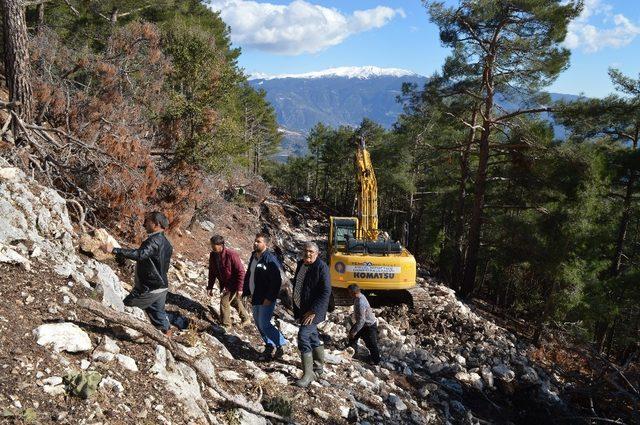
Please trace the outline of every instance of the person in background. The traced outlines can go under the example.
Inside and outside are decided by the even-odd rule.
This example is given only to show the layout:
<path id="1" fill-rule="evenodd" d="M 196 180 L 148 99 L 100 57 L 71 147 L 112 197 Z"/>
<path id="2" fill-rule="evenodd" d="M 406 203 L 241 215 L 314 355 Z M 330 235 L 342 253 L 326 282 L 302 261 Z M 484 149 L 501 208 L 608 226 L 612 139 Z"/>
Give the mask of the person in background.
<path id="1" fill-rule="evenodd" d="M 142 308 L 147 314 L 152 324 L 159 329 L 168 337 L 172 336 L 173 330 L 170 325 L 165 309 L 165 303 L 168 290 L 168 279 L 167 275 L 173 250 L 172 246 L 163 231 L 169 227 L 169 221 L 163 213 L 155 211 L 145 215 L 144 226 L 148 236 L 138 249 L 131 249 L 115 248 L 109 243 L 102 245 L 101 249 L 107 253 L 113 253 L 118 258 L 124 258 L 136 261 L 134 287 L 130 294 L 123 301 L 125 306 Z"/>
<path id="2" fill-rule="evenodd" d="M 326 263 L 318 257 L 319 251 L 318 246 L 312 242 L 307 242 L 304 246 L 302 258 L 298 263 L 293 280 L 293 305 L 294 317 L 301 322 L 297 338 L 304 372 L 302 378 L 296 382 L 297 386 L 306 387 L 318 376 L 323 373 L 324 359 L 324 346 L 320 340 L 317 325 L 325 320 L 331 292 L 329 269 Z"/>
<path id="3" fill-rule="evenodd" d="M 281 333 L 271 322 L 282 283 L 280 270 L 281 266 L 273 252 L 268 249 L 270 238 L 266 233 L 259 233 L 255 235 L 254 249 L 250 258 L 244 281 L 244 292 L 245 296 L 251 295 L 252 310 L 253 316 L 257 329 L 265 344 L 265 348 L 261 356 L 264 361 L 282 357 L 284 353 L 283 348 L 287 341 Z"/>
<path id="4" fill-rule="evenodd" d="M 244 284 L 244 280 L 245 274 L 243 265 L 238 254 L 234 251 L 225 247 L 225 241 L 223 236 L 219 235 L 215 235 L 210 238 L 211 247 L 211 251 L 209 259 L 209 268 L 207 292 L 209 296 L 213 296 L 213 289 L 215 285 L 215 281 L 218 280 L 221 292 L 220 305 L 220 313 L 223 329 L 227 332 L 232 328 L 231 305 L 236 309 L 241 319 L 241 326 L 246 326 L 251 322 L 250 317 L 245 309 L 241 298 Z"/>
<path id="5" fill-rule="evenodd" d="M 361 337 L 364 341 L 366 346 L 370 353 L 370 362 L 375 365 L 379 364 L 380 360 L 379 350 L 377 340 L 377 321 L 368 301 L 366 297 L 361 292 L 357 284 L 352 284 L 348 286 L 349 295 L 354 299 L 354 306 L 355 322 L 349 332 L 349 345 L 357 352 L 358 341 Z"/>

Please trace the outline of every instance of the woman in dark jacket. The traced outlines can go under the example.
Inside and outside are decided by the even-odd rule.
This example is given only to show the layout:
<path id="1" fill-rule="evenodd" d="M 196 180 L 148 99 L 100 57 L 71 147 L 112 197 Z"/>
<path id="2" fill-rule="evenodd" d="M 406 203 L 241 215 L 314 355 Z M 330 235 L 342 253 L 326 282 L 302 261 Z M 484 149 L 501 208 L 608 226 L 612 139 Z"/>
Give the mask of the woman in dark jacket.
<path id="1" fill-rule="evenodd" d="M 331 292 L 329 268 L 325 262 L 318 258 L 319 249 L 315 243 L 309 242 L 304 245 L 304 250 L 302 258 L 298 263 L 293 282 L 293 303 L 294 317 L 300 321 L 298 336 L 298 347 L 300 351 L 304 374 L 295 384 L 301 387 L 307 387 L 317 376 L 323 372 L 324 356 L 324 348 L 318 334 L 317 325 L 325 320 Z"/>

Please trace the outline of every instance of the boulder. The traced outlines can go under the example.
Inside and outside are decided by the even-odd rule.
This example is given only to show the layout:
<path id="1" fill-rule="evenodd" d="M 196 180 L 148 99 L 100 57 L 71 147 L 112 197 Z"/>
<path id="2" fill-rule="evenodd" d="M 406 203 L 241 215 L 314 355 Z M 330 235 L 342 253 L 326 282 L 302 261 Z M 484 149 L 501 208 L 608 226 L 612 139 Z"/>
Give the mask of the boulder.
<path id="1" fill-rule="evenodd" d="M 84 276 L 87 281 L 94 284 L 98 290 L 102 295 L 102 304 L 124 313 L 124 305 L 122 301 L 126 294 L 118 277 L 112 269 L 107 265 L 91 259 L 86 264 Z"/>
<path id="2" fill-rule="evenodd" d="M 483 388 L 483 384 L 482 379 L 480 375 L 474 372 L 469 373 L 467 372 L 459 372 L 454 376 L 457 380 L 469 386 L 481 391 Z"/>
<path id="3" fill-rule="evenodd" d="M 91 350 L 92 346 L 91 341 L 87 333 L 75 324 L 66 322 L 68 323 L 54 323 L 41 325 L 33 331 L 39 345 L 46 346 L 51 345 L 55 351 L 79 352 Z"/>
<path id="4" fill-rule="evenodd" d="M 496 378 L 497 378 L 505 382 L 511 382 L 515 377 L 515 372 L 510 369 L 505 365 L 504 364 L 500 364 L 493 367 L 492 370 Z"/>
<path id="5" fill-rule="evenodd" d="M 31 266 L 30 260 L 26 258 L 22 255 L 14 250 L 6 246 L 0 245 L 0 262 L 4 263 L 13 264 L 18 264 L 26 270 L 30 270 Z"/>
<path id="6" fill-rule="evenodd" d="M 242 376 L 237 372 L 232 370 L 223 370 L 218 373 L 219 377 L 223 380 L 229 382 L 242 380 Z"/>
<path id="7" fill-rule="evenodd" d="M 117 344 L 117 342 L 108 336 L 105 336 L 102 342 L 102 347 L 104 351 L 111 353 L 116 354 L 120 353 L 120 348 Z"/>
<path id="8" fill-rule="evenodd" d="M 115 247 L 120 247 L 117 241 L 103 228 L 100 228 L 90 233 L 84 233 L 80 238 L 79 247 L 82 252 L 95 258 L 99 261 L 104 261 L 114 256 L 103 252 L 100 248 L 102 245 L 108 243 Z"/>
<path id="9" fill-rule="evenodd" d="M 400 397 L 392 393 L 390 393 L 388 399 L 388 401 L 393 408 L 398 411 L 403 411 L 407 409 L 407 407 Z"/>
<path id="10" fill-rule="evenodd" d="M 150 371 L 155 374 L 158 379 L 164 381 L 166 388 L 172 393 L 182 402 L 187 406 L 185 410 L 188 414 L 189 418 L 197 420 L 204 421 L 206 413 L 200 409 L 199 402 L 204 403 L 197 378 L 196 372 L 189 366 L 182 362 L 176 362 L 171 354 L 162 345 L 157 345 L 155 353 L 155 361 Z M 168 363 L 173 366 L 168 368 Z"/>
<path id="11" fill-rule="evenodd" d="M 119 364 L 125 369 L 133 372 L 137 372 L 138 368 L 136 363 L 134 359 L 128 356 L 121 354 L 116 354 L 116 358 Z"/>
<path id="12" fill-rule="evenodd" d="M 116 395 L 120 395 L 124 393 L 124 387 L 121 382 L 115 379 L 110 377 L 105 377 L 100 383 L 99 388 L 115 393 Z"/>
<path id="13" fill-rule="evenodd" d="M 98 350 L 97 350 L 92 353 L 92 358 L 93 360 L 98 362 L 107 363 L 113 361 L 115 358 L 115 354 L 109 352 Z"/>
<path id="14" fill-rule="evenodd" d="M 205 220 L 205 221 L 200 222 L 200 225 L 202 229 L 208 232 L 213 232 L 215 229 L 215 224 L 210 221 Z"/>

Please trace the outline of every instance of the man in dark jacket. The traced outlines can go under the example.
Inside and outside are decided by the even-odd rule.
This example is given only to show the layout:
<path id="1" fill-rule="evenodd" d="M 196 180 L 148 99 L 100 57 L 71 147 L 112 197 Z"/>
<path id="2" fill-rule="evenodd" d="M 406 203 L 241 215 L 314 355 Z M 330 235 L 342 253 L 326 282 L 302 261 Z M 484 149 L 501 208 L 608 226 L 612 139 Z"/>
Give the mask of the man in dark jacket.
<path id="1" fill-rule="evenodd" d="M 262 354 L 263 360 L 269 360 L 274 357 L 281 357 L 283 353 L 283 346 L 288 342 L 280 332 L 271 322 L 282 282 L 279 263 L 274 253 L 267 249 L 270 239 L 268 235 L 263 233 L 257 233 L 254 242 L 254 250 L 249 260 L 249 264 L 244 281 L 244 295 L 251 295 L 253 317 L 257 328 L 265 344 L 265 349 Z"/>
<path id="2" fill-rule="evenodd" d="M 324 358 L 324 347 L 319 337 L 317 325 L 325 320 L 331 292 L 329 268 L 325 262 L 318 258 L 319 249 L 315 243 L 309 242 L 304 245 L 304 250 L 302 258 L 298 263 L 293 282 L 293 301 L 294 317 L 300 321 L 298 336 L 298 347 L 300 351 L 304 374 L 295 384 L 301 387 L 306 387 L 319 375 L 323 372 Z"/>
<path id="3" fill-rule="evenodd" d="M 165 309 L 165 303 L 168 290 L 168 280 L 167 275 L 173 250 L 172 245 L 166 237 L 164 231 L 169 225 L 168 219 L 160 212 L 153 212 L 145 215 L 144 227 L 148 234 L 147 238 L 138 249 L 113 248 L 109 243 L 102 246 L 103 251 L 114 254 L 118 257 L 130 259 L 136 261 L 135 276 L 135 285 L 131 292 L 124 300 L 125 306 L 138 307 L 145 310 L 153 325 L 162 330 L 167 336 L 171 336 L 170 326 Z"/>
<path id="4" fill-rule="evenodd" d="M 207 291 L 209 296 L 213 296 L 213 290 L 216 278 L 219 282 L 221 292 L 220 305 L 220 312 L 223 328 L 227 331 L 231 328 L 232 324 L 231 315 L 231 306 L 233 306 L 238 312 L 242 321 L 241 326 L 245 326 L 250 323 L 250 317 L 246 311 L 242 302 L 242 294 L 244 282 L 244 267 L 238 254 L 234 251 L 225 247 L 225 239 L 220 235 L 214 235 L 210 240 L 212 249 L 209 259 L 209 270 Z"/>

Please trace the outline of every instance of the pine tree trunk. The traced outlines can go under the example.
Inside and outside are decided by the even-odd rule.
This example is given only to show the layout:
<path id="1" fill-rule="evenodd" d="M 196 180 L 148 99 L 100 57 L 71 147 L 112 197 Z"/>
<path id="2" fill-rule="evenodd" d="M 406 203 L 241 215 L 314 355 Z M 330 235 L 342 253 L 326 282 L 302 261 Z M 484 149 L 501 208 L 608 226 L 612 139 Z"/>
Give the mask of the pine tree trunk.
<path id="1" fill-rule="evenodd" d="M 20 0 L 2 0 L 3 12 L 5 77 L 8 85 L 11 102 L 20 102 L 20 106 L 16 108 L 18 115 L 25 121 L 31 123 L 33 119 L 33 101 L 30 80 L 30 64 L 28 48 L 28 36 L 24 9 L 21 5 Z"/>
<path id="2" fill-rule="evenodd" d="M 461 291 L 462 295 L 466 297 L 470 295 L 474 289 L 476 277 L 479 251 L 482 222 L 486 189 L 488 163 L 489 155 L 489 148 L 490 122 L 487 121 L 480 140 L 478 168 L 475 181 L 474 201 L 468 237 L 468 247 L 463 278 Z"/>
<path id="3" fill-rule="evenodd" d="M 493 123 L 494 92 L 493 71 L 495 52 L 495 42 L 499 33 L 495 32 L 493 44 L 490 49 L 491 53 L 486 56 L 483 74 L 483 86 L 486 91 L 483 108 L 483 117 L 484 121 L 479 143 L 479 159 L 475 182 L 474 201 L 468 238 L 468 246 L 461 292 L 464 297 L 470 296 L 474 289 L 476 277 L 484 206 L 486 190 L 489 156 L 490 148 L 489 144 Z"/>
<path id="4" fill-rule="evenodd" d="M 469 154 L 471 146 L 475 137 L 475 128 L 470 129 L 466 145 L 460 155 L 460 177 L 456 210 L 454 221 L 454 236 L 455 246 L 454 259 L 452 267 L 452 283 L 456 291 L 461 291 L 465 254 L 464 234 L 465 214 L 465 205 L 467 194 L 466 188 L 469 175 Z M 476 126 L 478 112 L 477 108 L 474 108 L 471 120 L 472 127 Z"/>
<path id="5" fill-rule="evenodd" d="M 623 206 L 623 211 L 618 228 L 618 233 L 615 252 L 611 262 L 610 273 L 611 277 L 615 277 L 619 275 L 622 262 L 623 250 L 631 217 L 632 203 L 634 193 L 634 189 L 637 179 L 637 175 L 633 169 L 627 182 Z M 636 141 L 634 144 L 634 150 L 637 143 Z"/>

